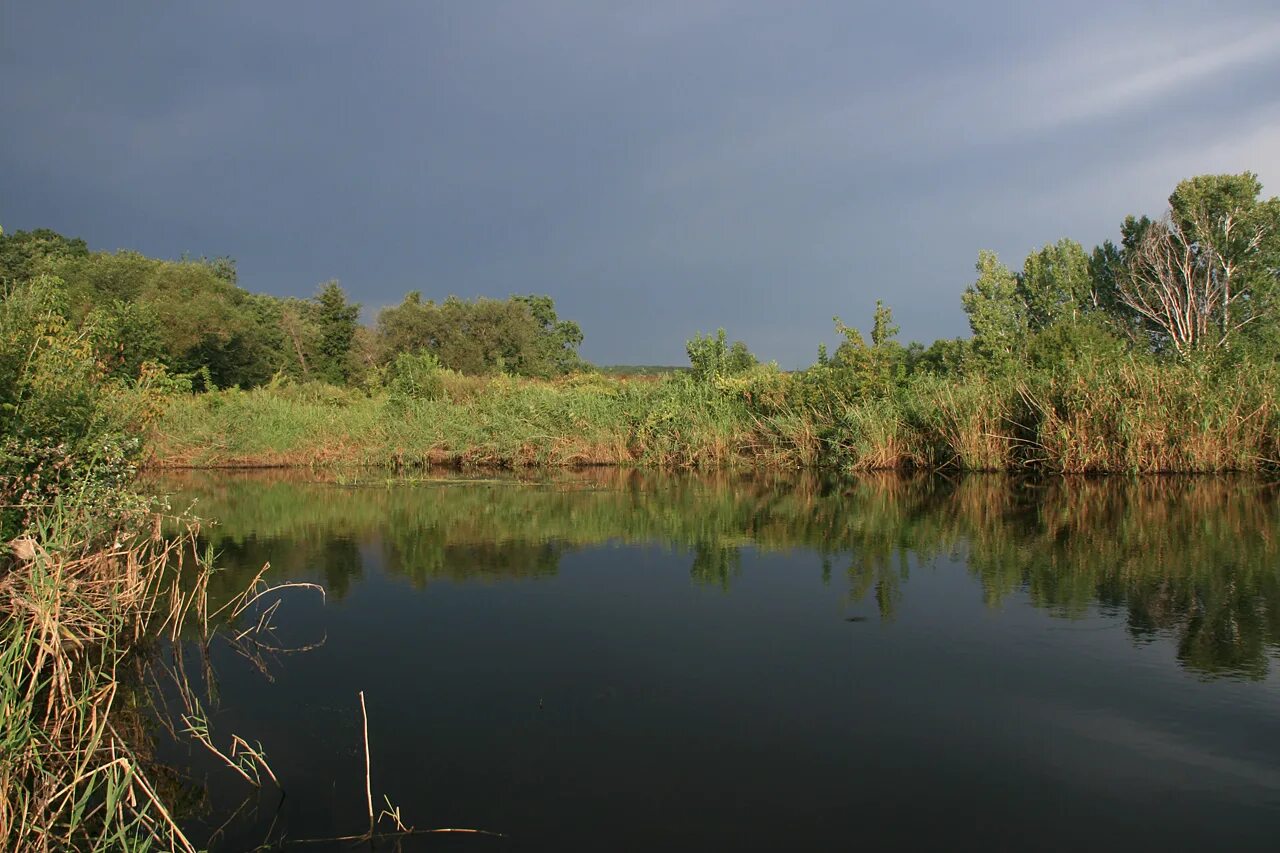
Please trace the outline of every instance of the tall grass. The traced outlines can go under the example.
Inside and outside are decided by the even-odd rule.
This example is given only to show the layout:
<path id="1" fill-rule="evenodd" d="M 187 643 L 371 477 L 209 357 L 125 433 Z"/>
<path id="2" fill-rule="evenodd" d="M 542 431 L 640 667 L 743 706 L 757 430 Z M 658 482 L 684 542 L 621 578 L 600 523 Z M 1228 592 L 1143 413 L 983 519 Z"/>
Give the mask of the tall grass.
<path id="1" fill-rule="evenodd" d="M 126 382 L 110 376 L 108 355 L 95 349 L 93 328 L 70 326 L 57 309 L 62 295 L 57 281 L 39 280 L 5 287 L 0 304 L 0 849 L 37 853 L 56 850 L 193 850 L 170 807 L 172 790 L 159 788 L 149 773 L 142 714 L 135 703 L 142 687 L 125 676 L 159 637 L 177 644 L 184 625 L 196 619 L 207 637 L 206 600 L 209 560 L 195 551 L 195 531 L 165 536 L 149 500 L 135 490 L 139 436 L 169 387 L 162 370 L 148 366 L 139 380 Z"/>
<path id="2" fill-rule="evenodd" d="M 436 464 L 503 467 L 617 465 L 669 468 L 822 467 L 845 470 L 924 469 L 991 470 L 1035 469 L 1058 472 L 1200 472 L 1257 471 L 1275 467 L 1280 456 L 1280 369 L 1258 364 L 1227 373 L 1199 365 L 1134 362 L 1098 366 L 1086 362 L 1061 371 L 953 378 L 920 375 L 875 393 L 847 384 L 837 372 L 792 375 L 762 368 L 749 376 L 698 381 L 684 374 L 638 384 L 592 374 L 548 381 L 448 376 L 435 399 L 417 399 L 307 384 L 173 397 L 151 437 L 152 462 L 162 466 L 245 466 L 355 464 L 400 467 Z"/>
<path id="3" fill-rule="evenodd" d="M 1069 376 L 1023 392 L 1037 419 L 1036 460 L 1051 470 L 1063 472 L 1121 472 L 1146 473 L 1252 471 L 1277 465 L 1277 441 L 1280 436 L 1280 377 L 1274 367 L 1249 366 L 1231 375 L 1216 374 L 1199 365 L 1181 365 L 1159 369 L 1140 369 L 1129 363 L 1087 375 Z"/>
<path id="4" fill-rule="evenodd" d="M 178 591 L 183 555 L 194 540 L 139 536 L 98 547 L 86 547 L 62 512 L 53 512 L 33 534 L 14 541 L 10 561 L 0 581 L 0 811 L 0 848 L 17 851 L 80 850 L 193 850 L 159 793 L 135 747 L 122 733 L 120 704 L 125 700 L 123 666 L 130 652 L 149 635 L 166 631 L 176 636 L 197 598 Z"/>

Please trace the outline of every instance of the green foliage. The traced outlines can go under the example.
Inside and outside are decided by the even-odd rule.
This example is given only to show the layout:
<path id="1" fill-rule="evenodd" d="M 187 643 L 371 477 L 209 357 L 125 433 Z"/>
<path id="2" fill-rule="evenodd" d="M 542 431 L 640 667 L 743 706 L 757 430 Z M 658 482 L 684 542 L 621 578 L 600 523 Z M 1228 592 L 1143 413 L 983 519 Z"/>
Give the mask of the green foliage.
<path id="1" fill-rule="evenodd" d="M 362 385 L 401 353 L 425 350 L 437 356 L 445 367 L 471 374 L 503 373 L 548 378 L 578 370 L 582 331 L 576 323 L 558 318 L 551 298 L 537 295 L 467 302 L 451 297 L 438 306 L 411 292 L 400 306 L 382 311 L 376 332 L 358 325 L 360 306 L 351 302 L 336 281 L 326 283 L 312 300 L 282 299 L 241 289 L 235 264 L 231 258 L 158 260 L 133 252 L 90 252 L 83 242 L 43 230 L 0 235 L 0 280 L 22 281 L 39 274 L 58 280 L 59 312 L 74 326 L 92 328 L 112 376 L 135 379 L 145 362 L 159 361 L 172 373 L 196 376 L 199 389 L 261 386 L 279 373 L 303 381 L 318 379 L 335 384 Z"/>
<path id="2" fill-rule="evenodd" d="M 1184 360 L 1235 347 L 1251 348 L 1276 337 L 1278 287 L 1280 264 L 1280 199 L 1261 200 L 1261 185 L 1252 173 L 1236 175 L 1203 175 L 1181 182 L 1170 196 L 1168 214 L 1157 221 L 1127 217 L 1122 230 L 1122 249 L 1095 254 L 1119 256 L 1120 267 L 1109 276 L 1115 287 L 1117 320 L 1153 352 L 1173 354 Z"/>
<path id="3" fill-rule="evenodd" d="M 116 300 L 108 305 L 94 308 L 87 316 L 83 325 L 88 329 L 95 350 L 106 359 L 106 366 L 111 376 L 123 379 L 139 378 L 145 363 L 162 361 L 165 353 L 163 325 L 154 304 Z"/>
<path id="4" fill-rule="evenodd" d="M 1276 325 L 1276 302 L 1280 285 L 1280 197 L 1261 199 L 1262 187 L 1255 174 L 1246 172 L 1240 174 L 1204 175 L 1181 181 L 1169 198 L 1171 220 L 1199 250 L 1197 262 L 1213 267 L 1216 275 L 1225 281 L 1229 276 L 1232 293 L 1239 294 L 1239 301 L 1225 309 L 1217 323 L 1226 336 L 1235 324 Z"/>
<path id="5" fill-rule="evenodd" d="M 107 529 L 137 507 L 126 487 L 134 474 L 141 447 L 139 436 L 150 410 L 150 385 L 130 391 L 112 375 L 107 361 L 95 351 L 93 330 L 73 327 L 60 312 L 62 294 L 56 279 L 40 277 L 22 284 L 7 286 L 0 307 L 0 505 L 0 536 L 7 540 L 32 524 L 34 519 L 56 502 L 75 500 L 86 518 L 98 529 Z"/>
<path id="6" fill-rule="evenodd" d="M 1089 267 L 1089 257 L 1079 243 L 1067 238 L 1027 255 L 1022 273 L 1017 279 L 1017 291 L 1023 303 L 1027 326 L 1033 332 L 1064 321 L 1074 321 L 1090 308 L 1093 283 Z"/>
<path id="7" fill-rule="evenodd" d="M 531 294 L 526 296 L 513 296 L 512 301 L 526 305 L 537 326 L 537 332 L 533 337 L 533 344 L 528 353 L 522 353 L 516 360 L 518 374 L 530 376 L 549 376 L 566 374 L 580 367 L 581 361 L 577 352 L 583 340 L 583 334 L 578 324 L 572 321 L 560 321 L 556 313 L 553 301 L 549 296 Z"/>
<path id="8" fill-rule="evenodd" d="M 357 328 L 360 306 L 348 302 L 345 292 L 335 280 L 325 284 L 315 299 L 315 321 L 318 331 L 318 343 L 313 368 L 318 376 L 334 384 L 345 384 L 352 372 L 350 361 L 351 351 Z"/>
<path id="9" fill-rule="evenodd" d="M 14 282 L 27 280 L 47 271 L 48 262 L 62 258 L 88 256 L 88 249 L 84 240 L 67 238 L 49 229 L 36 229 L 30 232 L 20 231 L 7 235 L 0 229 L 0 279 Z"/>
<path id="10" fill-rule="evenodd" d="M 1028 340 L 1025 355 L 1027 363 L 1038 370 L 1078 372 L 1094 364 L 1117 364 L 1129 355 L 1125 339 L 1115 333 L 1114 327 L 1097 318 L 1078 319 L 1066 317 L 1035 332 Z"/>
<path id="11" fill-rule="evenodd" d="M 994 252 L 983 250 L 976 265 L 978 279 L 964 291 L 961 298 L 973 335 L 973 352 L 988 365 L 994 367 L 1006 365 L 1013 359 L 1024 341 L 1027 330 L 1026 308 L 1019 294 L 1017 278 L 999 260 Z"/>
<path id="12" fill-rule="evenodd" d="M 892 310 L 877 299 L 871 336 L 873 348 L 882 349 L 890 346 L 895 342 L 900 329 L 893 321 Z"/>
<path id="13" fill-rule="evenodd" d="M 87 322 L 100 330 L 99 335 L 119 334 L 112 369 L 121 376 L 131 375 L 145 361 L 156 357 L 175 373 L 194 373 L 204 367 L 218 386 L 259 384 L 284 367 L 282 340 L 271 297 L 257 297 L 235 286 L 226 261 L 168 261 L 151 259 L 134 252 L 100 253 L 69 251 L 42 256 L 32 263 L 61 282 L 62 312 L 74 324 Z"/>
<path id="14" fill-rule="evenodd" d="M 714 336 L 704 335 L 700 332 L 686 342 L 686 351 L 690 361 L 692 375 L 698 380 L 710 382 L 719 377 L 733 376 L 743 373 L 756 365 L 758 361 L 743 341 L 735 341 L 732 345 L 728 344 L 725 330 L 721 327 Z"/>
<path id="15" fill-rule="evenodd" d="M 964 372 L 965 366 L 973 361 L 971 340 L 956 338 L 954 339 L 938 339 L 928 347 L 913 342 L 904 352 L 904 365 L 908 375 L 920 373 L 942 376 L 959 376 Z"/>
<path id="16" fill-rule="evenodd" d="M 386 386 L 393 400 L 437 400 L 444 394 L 444 386 L 440 361 L 434 354 L 427 352 L 399 353 L 388 368 Z"/>
<path id="17" fill-rule="evenodd" d="M 835 319 L 842 343 L 800 375 L 761 365 L 743 342 L 700 333 L 687 342 L 689 372 L 627 383 L 577 375 L 582 330 L 559 317 L 547 296 L 433 302 L 414 292 L 380 314 L 374 330 L 358 325 L 359 309 L 333 281 L 309 301 L 254 295 L 240 288 L 230 259 L 159 261 L 132 252 L 92 253 L 80 242 L 44 231 L 0 236 L 0 273 L 39 276 L 39 321 L 14 334 L 7 360 L 10 418 L 19 398 L 31 404 L 21 427 L 38 438 L 56 430 L 102 435 L 84 413 L 100 419 L 111 401 L 183 385 L 223 393 L 173 404 L 174 432 L 159 442 L 176 459 L 222 454 L 233 458 L 403 460 L 512 464 L 597 461 L 689 465 L 736 464 L 745 460 L 791 465 L 1016 467 L 1029 465 L 1066 470 L 1217 470 L 1264 467 L 1276 458 L 1268 392 L 1232 397 L 1236 376 L 1267 383 L 1280 349 L 1276 277 L 1280 262 L 1280 200 L 1262 200 L 1255 175 L 1195 177 L 1174 189 L 1167 218 L 1127 217 L 1118 236 L 1091 251 L 1065 238 L 1028 254 L 1016 276 L 990 251 L 979 253 L 976 279 L 961 296 L 973 337 L 902 346 L 890 308 L 877 301 L 868 337 Z M 1231 291 L 1216 319 L 1224 344 L 1210 357 L 1185 358 L 1216 377 L 1221 389 L 1164 362 L 1172 337 L 1134 308 L 1131 289 L 1150 258 L 1151 239 L 1162 234 L 1185 236 L 1186 273 Z M 1209 408 L 1172 404 L 1174 378 L 1201 391 Z M 1213 443 L 1204 423 L 1240 442 L 1242 457 Z M 1104 383 L 1115 382 L 1136 402 L 1111 396 Z M 269 384 L 262 394 L 237 391 Z M 17 358 L 24 346 L 39 357 Z"/>
<path id="18" fill-rule="evenodd" d="M 859 395 L 883 395 L 904 377 L 907 351 L 895 340 L 900 328 L 893 322 L 892 310 L 877 299 L 871 335 L 872 345 L 868 347 L 861 333 L 855 328 L 847 326 L 837 317 L 833 318 L 837 329 L 844 339 L 829 362 L 831 369 L 830 380 L 844 385 L 848 393 Z"/>
<path id="19" fill-rule="evenodd" d="M 725 374 L 730 375 L 735 375 L 743 373 L 752 369 L 759 363 L 757 358 L 748 348 L 744 341 L 738 340 L 731 345 L 725 364 Z"/>
<path id="20" fill-rule="evenodd" d="M 450 296 L 443 302 L 423 301 L 419 292 L 410 292 L 399 306 L 382 310 L 377 323 L 378 359 L 387 364 L 400 353 L 426 351 L 435 355 L 444 367 L 471 375 L 506 373 L 522 376 L 549 378 L 570 372 L 581 364 L 577 352 L 583 335 L 575 322 L 558 320 L 551 298 L 543 296 L 515 296 L 506 300 L 480 299 L 469 302 Z"/>

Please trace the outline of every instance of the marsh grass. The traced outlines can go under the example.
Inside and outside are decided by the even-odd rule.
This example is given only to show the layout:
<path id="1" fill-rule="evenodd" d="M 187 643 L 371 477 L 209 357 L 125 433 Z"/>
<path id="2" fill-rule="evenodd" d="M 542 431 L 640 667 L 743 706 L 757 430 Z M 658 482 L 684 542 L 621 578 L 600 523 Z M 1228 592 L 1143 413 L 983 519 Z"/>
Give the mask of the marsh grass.
<path id="1" fill-rule="evenodd" d="M 174 811 L 184 788 L 174 773 L 152 761 L 151 723 L 173 726 L 150 701 L 150 685 L 142 678 L 148 663 L 167 654 L 181 662 L 181 646 L 194 636 L 204 651 L 219 632 L 210 628 L 208 587 L 213 557 L 197 548 L 197 529 L 186 520 L 167 532 L 152 500 L 135 490 L 140 435 L 176 386 L 157 365 L 143 365 L 136 380 L 125 381 L 112 373 L 109 355 L 95 350 L 93 325 L 73 326 L 61 315 L 59 281 L 45 279 L 4 287 L 0 304 L 0 849 L 41 853 L 52 850 L 193 850 Z M 230 599 L 251 602 L 257 621 L 233 639 L 251 654 L 262 646 L 260 636 L 269 634 L 273 605 L 262 603 L 263 589 L 252 589 Z M 227 760 L 239 768 L 267 769 L 259 747 L 233 735 Z M 214 741 L 196 712 L 184 716 L 186 734 L 211 746 Z M 341 395 L 308 388 L 314 405 L 336 405 Z"/>
<path id="2" fill-rule="evenodd" d="M 423 400 L 323 387 L 295 386 L 174 397 L 156 424 L 149 443 L 153 465 L 174 467 L 374 465 L 399 469 L 443 465 L 465 468 L 632 466 L 677 469 L 762 468 L 824 468 L 848 471 L 910 469 L 991 471 L 1033 469 L 1060 473 L 1261 471 L 1276 467 L 1280 458 L 1280 371 L 1274 365 L 1246 365 L 1228 371 L 1204 365 L 1132 361 L 1100 366 L 1084 362 L 1067 371 L 1027 371 L 1014 375 L 972 375 L 954 380 L 922 374 L 873 393 L 850 384 L 837 373 L 789 374 L 763 369 L 744 377 L 699 381 L 681 373 L 643 384 L 592 374 L 551 381 L 446 376 L 438 399 Z"/>
<path id="3" fill-rule="evenodd" d="M 183 646 L 193 640 L 207 663 L 209 644 L 221 628 L 248 623 L 225 638 L 249 658 L 268 649 L 280 589 L 314 584 L 268 585 L 261 573 L 214 611 L 210 606 L 211 553 L 200 546 L 196 523 L 179 518 L 177 535 L 165 531 L 157 514 L 149 530 L 88 539 L 76 511 L 58 505 L 25 535 L 11 542 L 0 586 L 0 848 L 14 851 L 91 850 L 196 850 L 173 810 L 174 792 L 169 770 L 152 761 L 144 716 L 206 748 L 249 783 L 260 787 L 264 777 L 279 785 L 260 745 L 233 734 L 226 752 L 216 745 L 197 689 L 182 671 Z M 180 703 L 175 714 L 156 698 L 154 673 L 157 667 L 171 677 Z M 202 684 L 212 690 L 213 677 L 206 671 Z"/>
<path id="4" fill-rule="evenodd" d="M 1141 370 L 1130 364 L 1088 374 L 1080 374 L 1022 391 L 1037 420 L 1035 461 L 1052 471 L 1071 473 L 1129 472 L 1150 473 L 1257 471 L 1277 466 L 1276 443 L 1280 428 L 1280 379 L 1273 368 L 1252 367 L 1230 376 L 1217 375 L 1196 364 L 1158 370 Z"/>
<path id="5" fill-rule="evenodd" d="M 179 593 L 177 583 L 184 555 L 195 539 L 138 538 L 99 549 L 83 549 L 59 541 L 55 535 L 17 540 L 14 559 L 0 581 L 0 698 L 4 709 L 0 725 L 0 821 L 2 846 L 8 850 L 194 850 L 163 801 L 141 760 L 118 726 L 118 706 L 125 698 L 123 667 L 130 651 L 152 633 L 176 634 L 197 605 L 198 595 Z"/>

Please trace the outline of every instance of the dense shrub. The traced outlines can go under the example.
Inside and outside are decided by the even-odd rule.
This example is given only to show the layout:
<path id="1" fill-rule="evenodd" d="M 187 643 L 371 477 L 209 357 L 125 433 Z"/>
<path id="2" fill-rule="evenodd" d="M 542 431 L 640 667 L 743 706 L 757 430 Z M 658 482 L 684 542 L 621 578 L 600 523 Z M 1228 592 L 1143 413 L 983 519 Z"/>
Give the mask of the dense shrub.
<path id="1" fill-rule="evenodd" d="M 415 353 L 406 352 L 398 354 L 388 367 L 386 382 L 387 388 L 392 397 L 407 400 L 437 400 L 444 394 L 443 371 L 438 357 L 429 352 L 420 351 Z"/>
<path id="2" fill-rule="evenodd" d="M 153 403 L 150 387 L 128 389 L 110 374 L 109 364 L 93 349 L 91 329 L 76 329 L 59 313 L 58 281 L 39 277 L 31 282 L 7 286 L 0 308 L 0 498 L 0 533 L 6 541 L 31 524 L 42 511 L 73 496 L 85 517 L 98 516 L 95 523 L 105 529 L 137 506 L 123 486 L 132 480 L 140 454 L 139 430 Z"/>

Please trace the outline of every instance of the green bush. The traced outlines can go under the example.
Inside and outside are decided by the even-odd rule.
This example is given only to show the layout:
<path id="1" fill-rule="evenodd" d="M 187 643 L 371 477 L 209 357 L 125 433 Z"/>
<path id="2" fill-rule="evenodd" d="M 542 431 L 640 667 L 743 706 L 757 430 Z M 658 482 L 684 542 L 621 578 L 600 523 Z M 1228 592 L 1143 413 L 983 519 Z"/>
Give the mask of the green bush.
<path id="1" fill-rule="evenodd" d="M 393 398 L 417 401 L 427 401 L 440 399 L 444 393 L 443 369 L 437 356 L 427 351 L 419 351 L 415 353 L 399 353 L 389 367 L 386 381 L 387 389 Z"/>
<path id="2" fill-rule="evenodd" d="M 81 517 L 103 531 L 137 508 L 134 496 L 125 486 L 134 476 L 141 449 L 139 433 L 152 399 L 148 387 L 132 392 L 119 380 L 111 378 L 109 363 L 94 349 L 92 327 L 75 328 L 60 314 L 60 281 L 42 277 L 6 288 L 0 308 L 0 459 L 0 534 L 7 540 L 29 526 L 45 509 L 75 503 Z"/>
<path id="3" fill-rule="evenodd" d="M 721 327 L 715 336 L 697 334 L 685 344 L 694 377 L 703 381 L 712 381 L 718 377 L 738 375 L 754 367 L 759 362 L 743 341 L 735 341 L 732 345 L 728 344 L 725 330 Z"/>

